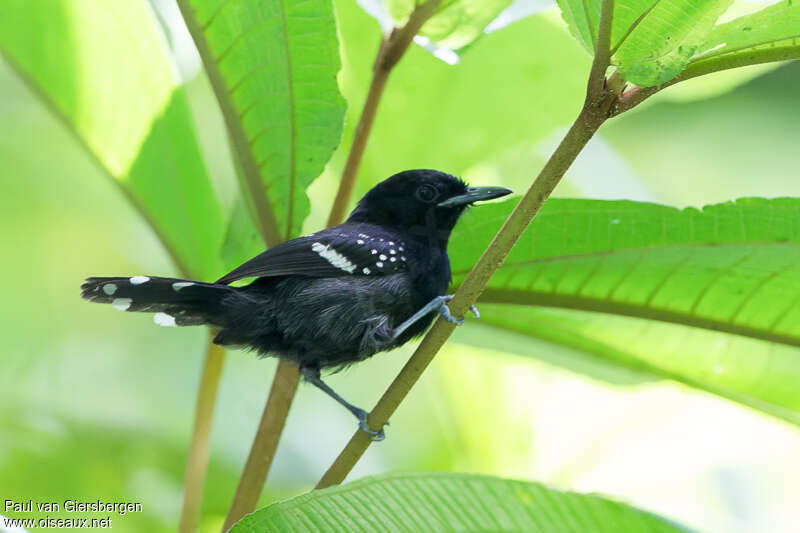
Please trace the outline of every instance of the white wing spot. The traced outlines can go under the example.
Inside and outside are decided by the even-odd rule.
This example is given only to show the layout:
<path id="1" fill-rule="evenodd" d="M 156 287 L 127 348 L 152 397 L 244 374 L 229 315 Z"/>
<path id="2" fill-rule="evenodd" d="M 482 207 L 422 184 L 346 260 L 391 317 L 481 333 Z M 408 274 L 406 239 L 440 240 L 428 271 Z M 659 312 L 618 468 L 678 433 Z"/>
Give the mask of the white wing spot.
<path id="1" fill-rule="evenodd" d="M 112 301 L 112 306 L 116 309 L 124 311 L 130 308 L 132 302 L 132 298 L 117 298 Z"/>
<path id="2" fill-rule="evenodd" d="M 176 327 L 177 325 L 174 316 L 169 315 L 163 312 L 159 312 L 154 315 L 154 323 L 161 326 L 168 327 Z"/>
<path id="3" fill-rule="evenodd" d="M 391 246 L 394 246 L 395 243 L 391 241 L 390 240 L 388 244 Z"/>
<path id="4" fill-rule="evenodd" d="M 335 267 L 339 268 L 352 274 L 357 266 L 350 261 L 350 260 L 327 245 L 317 242 L 312 244 L 312 250 L 317 253 Z"/>
<path id="5" fill-rule="evenodd" d="M 406 261 L 406 257 L 405 256 L 401 256 L 401 260 L 404 261 Z"/>
<path id="6" fill-rule="evenodd" d="M 365 267 L 365 268 L 362 269 L 362 272 L 365 274 L 370 274 L 370 269 Z"/>
<path id="7" fill-rule="evenodd" d="M 107 295 L 112 295 L 116 292 L 117 288 L 117 285 L 113 283 L 108 283 L 104 285 L 103 286 L 103 292 Z"/>
<path id="8" fill-rule="evenodd" d="M 371 252 L 372 256 L 373 255 L 377 254 L 377 250 L 376 249 L 372 249 Z"/>
<path id="9" fill-rule="evenodd" d="M 382 268 L 384 266 L 383 262 L 382 262 L 378 261 L 380 262 L 376 262 L 376 266 L 379 268 Z"/>
<path id="10" fill-rule="evenodd" d="M 133 276 L 135 277 L 131 277 L 129 281 L 133 285 L 139 285 L 147 282 L 150 281 L 150 278 L 146 276 Z"/>
<path id="11" fill-rule="evenodd" d="M 398 252 L 394 249 L 390 249 L 389 253 L 393 255 L 397 253 Z"/>
<path id="12" fill-rule="evenodd" d="M 182 289 L 196 284 L 192 282 L 176 282 L 172 284 L 172 287 L 175 292 L 179 292 Z"/>
<path id="13" fill-rule="evenodd" d="M 390 260 L 390 262 L 394 262 L 396 261 L 396 257 L 391 257 Z"/>
<path id="14" fill-rule="evenodd" d="M 358 239 L 356 244 L 363 245 L 365 241 L 361 239 Z"/>
<path id="15" fill-rule="evenodd" d="M 399 251 L 402 252 L 404 251 L 404 247 L 400 246 L 402 247 L 399 247 Z"/>
<path id="16" fill-rule="evenodd" d="M 381 261 L 385 261 L 387 258 L 387 256 L 383 254 L 382 254 L 378 256 Z"/>

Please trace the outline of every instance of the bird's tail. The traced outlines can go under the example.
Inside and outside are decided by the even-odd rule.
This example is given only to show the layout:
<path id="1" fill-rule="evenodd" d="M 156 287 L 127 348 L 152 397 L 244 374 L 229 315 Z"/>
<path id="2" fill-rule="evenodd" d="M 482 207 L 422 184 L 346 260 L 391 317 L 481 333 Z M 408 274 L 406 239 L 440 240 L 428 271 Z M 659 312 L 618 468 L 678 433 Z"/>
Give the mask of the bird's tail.
<path id="1" fill-rule="evenodd" d="M 91 277 L 81 286 L 83 298 L 97 303 L 110 303 L 117 309 L 125 311 L 157 313 L 154 318 L 157 324 L 165 326 L 182 326 L 208 324 L 223 326 L 225 321 L 222 303 L 225 296 L 235 293 L 237 289 L 222 284 L 208 283 L 180 279 L 142 276 L 133 277 Z"/>

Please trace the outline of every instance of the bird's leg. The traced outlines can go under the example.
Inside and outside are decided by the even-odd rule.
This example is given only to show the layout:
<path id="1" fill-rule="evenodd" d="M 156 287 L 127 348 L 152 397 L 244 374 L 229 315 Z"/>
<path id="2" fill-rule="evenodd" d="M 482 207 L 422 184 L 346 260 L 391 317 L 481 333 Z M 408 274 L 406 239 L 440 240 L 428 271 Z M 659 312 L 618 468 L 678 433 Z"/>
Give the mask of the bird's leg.
<path id="1" fill-rule="evenodd" d="M 450 312 L 447 302 L 453 299 L 454 295 L 445 295 L 433 298 L 431 301 L 409 318 L 392 330 L 391 340 L 393 340 L 403 333 L 409 327 L 417 321 L 430 313 L 435 311 L 439 312 L 446 321 L 459 325 L 463 324 L 464 319 L 456 319 Z M 475 306 L 471 304 L 470 309 L 476 318 L 480 318 L 480 314 Z"/>
<path id="2" fill-rule="evenodd" d="M 319 369 L 305 367 L 301 367 L 301 373 L 304 379 L 318 388 L 349 410 L 359 421 L 359 428 L 370 435 L 373 441 L 380 441 L 384 440 L 385 436 L 383 429 L 376 431 L 371 430 L 367 423 L 367 412 L 359 408 L 348 402 L 321 379 Z"/>

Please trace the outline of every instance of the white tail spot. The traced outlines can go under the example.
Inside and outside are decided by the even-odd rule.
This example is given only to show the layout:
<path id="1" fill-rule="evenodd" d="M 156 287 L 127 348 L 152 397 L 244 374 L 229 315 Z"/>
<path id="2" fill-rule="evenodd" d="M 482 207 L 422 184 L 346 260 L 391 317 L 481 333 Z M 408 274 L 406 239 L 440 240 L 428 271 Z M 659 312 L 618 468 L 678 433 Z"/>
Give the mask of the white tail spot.
<path id="1" fill-rule="evenodd" d="M 150 281 L 150 278 L 146 276 L 135 276 L 130 278 L 130 283 L 133 285 L 139 285 L 147 282 Z"/>
<path id="2" fill-rule="evenodd" d="M 177 325 L 174 316 L 169 315 L 163 312 L 159 312 L 154 315 L 154 323 L 161 326 L 168 327 L 176 327 Z"/>
<path id="3" fill-rule="evenodd" d="M 196 284 L 192 282 L 176 282 L 172 284 L 172 287 L 175 292 L 179 292 L 182 289 Z"/>
<path id="4" fill-rule="evenodd" d="M 117 298 L 112 301 L 112 306 L 116 309 L 123 311 L 127 310 L 131 307 L 132 299 L 130 298 Z"/>
<path id="5" fill-rule="evenodd" d="M 102 288 L 104 293 L 109 296 L 113 295 L 116 291 L 117 289 L 117 285 L 113 283 L 106 283 Z"/>

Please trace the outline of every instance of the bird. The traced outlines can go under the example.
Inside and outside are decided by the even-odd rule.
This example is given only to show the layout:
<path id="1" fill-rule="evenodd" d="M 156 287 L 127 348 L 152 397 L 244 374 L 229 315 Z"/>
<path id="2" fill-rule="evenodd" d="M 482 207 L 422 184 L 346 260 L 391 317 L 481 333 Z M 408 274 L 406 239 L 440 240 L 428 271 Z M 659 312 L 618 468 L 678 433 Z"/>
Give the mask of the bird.
<path id="1" fill-rule="evenodd" d="M 392 350 L 421 335 L 429 327 L 437 313 L 450 322 L 461 324 L 464 320 L 453 317 L 447 305 L 453 296 L 446 294 L 452 275 L 446 246 L 460 215 L 475 202 L 503 197 L 514 192 L 504 187 L 473 187 L 452 175 L 427 168 L 400 172 L 375 185 L 359 201 L 344 223 L 284 242 L 266 250 L 212 283 L 185 279 L 150 276 L 114 277 L 88 277 L 81 286 L 83 299 L 111 305 L 121 311 L 154 313 L 154 323 L 163 326 L 208 325 L 216 329 L 213 342 L 221 346 L 240 347 L 256 351 L 261 356 L 279 357 L 297 365 L 301 376 L 345 407 L 357 418 L 360 429 L 370 434 L 372 440 L 383 440 L 385 433 L 368 428 L 366 412 L 345 400 L 321 379 L 322 370 L 339 370 L 383 351 Z"/>

